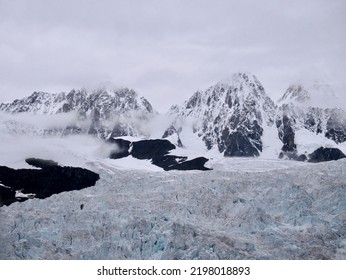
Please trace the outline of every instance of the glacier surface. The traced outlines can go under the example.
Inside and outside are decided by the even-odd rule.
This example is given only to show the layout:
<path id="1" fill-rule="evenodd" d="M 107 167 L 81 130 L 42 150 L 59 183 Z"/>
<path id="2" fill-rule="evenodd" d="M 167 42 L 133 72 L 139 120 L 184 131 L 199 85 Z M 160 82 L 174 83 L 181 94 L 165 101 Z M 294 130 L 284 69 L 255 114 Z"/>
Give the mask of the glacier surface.
<path id="1" fill-rule="evenodd" d="M 120 162 L 96 158 L 84 162 L 83 166 L 100 174 L 100 179 L 95 186 L 78 191 L 67 192 L 52 196 L 44 200 L 34 199 L 0 208 L 0 259 L 346 259 L 346 160 L 314 164 L 282 160 L 231 158 L 214 158 L 210 160 L 211 171 L 164 171 L 154 168 L 148 169 L 145 162 L 135 168 L 130 164 L 120 167 Z"/>

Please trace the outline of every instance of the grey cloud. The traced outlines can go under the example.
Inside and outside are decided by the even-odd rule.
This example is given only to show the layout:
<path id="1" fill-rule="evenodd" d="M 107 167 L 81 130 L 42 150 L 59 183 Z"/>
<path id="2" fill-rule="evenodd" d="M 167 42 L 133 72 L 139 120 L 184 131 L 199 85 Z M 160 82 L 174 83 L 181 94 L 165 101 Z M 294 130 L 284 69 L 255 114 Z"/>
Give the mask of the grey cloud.
<path id="1" fill-rule="evenodd" d="M 344 95 L 346 65 L 345 20 L 346 2 L 342 0 L 277 1 L 273 0 L 254 1 L 204 0 L 173 0 L 83 1 L 79 0 L 61 1 L 34 0 L 30 1 L 0 1 L 0 102 L 29 94 L 35 90 L 59 91 L 98 84 L 107 80 L 117 85 L 133 87 L 150 100 L 159 110 L 164 111 L 173 103 L 184 102 L 196 89 L 202 89 L 238 71 L 250 71 L 260 79 L 271 96 L 276 99 L 281 95 L 290 83 L 300 80 L 304 77 L 321 79 L 335 87 L 336 92 Z"/>

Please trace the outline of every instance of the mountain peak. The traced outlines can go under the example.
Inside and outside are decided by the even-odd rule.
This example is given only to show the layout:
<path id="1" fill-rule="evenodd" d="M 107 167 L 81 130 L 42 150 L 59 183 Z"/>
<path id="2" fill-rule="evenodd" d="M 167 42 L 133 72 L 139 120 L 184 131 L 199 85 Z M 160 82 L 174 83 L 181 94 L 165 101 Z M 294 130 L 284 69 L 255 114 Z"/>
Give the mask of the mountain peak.
<path id="1" fill-rule="evenodd" d="M 117 88 L 101 87 L 92 91 L 89 91 L 84 88 L 80 89 L 73 89 L 68 93 L 57 93 L 52 94 L 45 92 L 38 92 L 36 91 L 26 98 L 18 99 L 11 103 L 1 104 L 0 109 L 2 111 L 14 113 L 25 112 L 51 114 L 73 111 L 84 112 L 90 111 L 94 108 L 102 109 L 102 112 L 105 112 L 105 116 L 112 112 L 121 113 L 133 110 L 137 110 L 149 113 L 153 113 L 153 109 L 150 103 L 145 98 L 138 95 L 133 89 L 125 88 Z"/>
<path id="2" fill-rule="evenodd" d="M 290 85 L 284 94 L 278 101 L 279 103 L 294 102 L 304 102 L 310 99 L 310 96 L 308 91 L 300 84 L 293 84 L 291 85 Z"/>
<path id="3" fill-rule="evenodd" d="M 202 109 L 201 107 L 219 107 L 223 107 L 226 103 L 230 108 L 233 106 L 239 104 L 252 103 L 253 100 L 259 101 L 260 100 L 264 101 L 260 103 L 266 102 L 265 99 L 268 99 L 268 97 L 265 93 L 264 89 L 262 85 L 255 76 L 249 73 L 244 72 L 240 72 L 232 75 L 230 78 L 222 80 L 218 82 L 204 91 L 196 91 L 188 101 L 186 101 L 184 107 L 187 109 L 192 109 L 198 107 Z"/>
<path id="4" fill-rule="evenodd" d="M 330 85 L 314 82 L 316 83 L 304 85 L 306 84 L 294 84 L 290 85 L 282 97 L 277 101 L 280 105 L 292 103 L 298 105 L 310 107 L 329 108 L 339 107 L 337 95 L 334 92 Z"/>
<path id="5" fill-rule="evenodd" d="M 275 113 L 275 104 L 266 94 L 263 87 L 254 75 L 242 72 L 233 74 L 230 79 L 221 81 L 203 91 L 197 91 L 192 96 L 179 110 L 173 109 L 178 118 L 190 117 L 193 124 L 192 131 L 197 134 L 204 143 L 208 149 L 216 148 L 227 156 L 257 156 L 262 149 L 262 145 L 261 138 L 263 130 L 262 125 L 272 125 Z M 189 137 L 186 131 L 191 128 L 175 127 L 177 124 L 172 125 L 178 130 L 182 131 L 181 134 L 183 145 L 185 140 L 185 135 Z"/>
<path id="6" fill-rule="evenodd" d="M 255 87 L 253 86 L 257 86 L 263 88 L 263 87 L 259 81 L 256 76 L 248 72 L 239 72 L 235 73 L 229 78 L 224 79 L 218 82 L 216 85 L 221 86 L 234 86 L 239 87 L 246 84 Z"/>

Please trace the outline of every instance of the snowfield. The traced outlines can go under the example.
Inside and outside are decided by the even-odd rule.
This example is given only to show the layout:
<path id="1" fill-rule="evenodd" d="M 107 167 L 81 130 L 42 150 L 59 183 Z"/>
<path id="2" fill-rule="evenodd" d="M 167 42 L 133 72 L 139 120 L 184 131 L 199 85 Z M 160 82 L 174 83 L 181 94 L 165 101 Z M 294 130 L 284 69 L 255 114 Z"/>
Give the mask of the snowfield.
<path id="1" fill-rule="evenodd" d="M 210 171 L 168 171 L 145 169 L 146 162 L 134 169 L 124 165 L 121 169 L 117 160 L 101 159 L 87 162 L 82 166 L 99 173 L 101 178 L 94 187 L 55 195 L 43 200 L 34 199 L 0 208 L 0 259 L 7 259 L 346 259 L 346 160 L 324 163 L 312 164 L 281 160 L 255 159 L 219 158 L 211 160 L 209 166 L 215 168 Z"/>

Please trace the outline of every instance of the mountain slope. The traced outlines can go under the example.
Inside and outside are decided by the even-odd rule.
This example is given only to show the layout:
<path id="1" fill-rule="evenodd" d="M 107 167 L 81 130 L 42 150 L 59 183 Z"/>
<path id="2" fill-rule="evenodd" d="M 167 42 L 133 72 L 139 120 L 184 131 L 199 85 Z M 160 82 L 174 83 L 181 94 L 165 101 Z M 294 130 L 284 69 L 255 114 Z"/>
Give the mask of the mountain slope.
<path id="1" fill-rule="evenodd" d="M 181 106 L 172 107 L 170 113 L 175 119 L 171 127 L 163 134 L 168 137 L 175 133 L 180 134 L 185 130 L 190 130 L 201 139 L 209 150 L 215 148 L 226 156 L 258 156 L 262 150 L 263 146 L 262 138 L 264 126 L 273 126 L 276 106 L 272 100 L 267 96 L 263 87 L 255 76 L 245 73 L 236 73 L 229 81 L 220 82 L 204 91 L 198 91 L 187 101 Z M 182 143 L 184 146 L 184 139 Z"/>
<path id="2" fill-rule="evenodd" d="M 321 146 L 336 147 L 340 144 L 346 141 L 346 114 L 344 110 L 335 106 L 336 100 L 337 99 L 329 87 L 325 86 L 314 85 L 309 87 L 297 84 L 299 85 L 291 85 L 279 101 L 279 106 L 276 120 L 276 124 L 278 128 L 280 138 L 283 142 L 282 152 L 296 154 L 309 153 Z"/>

